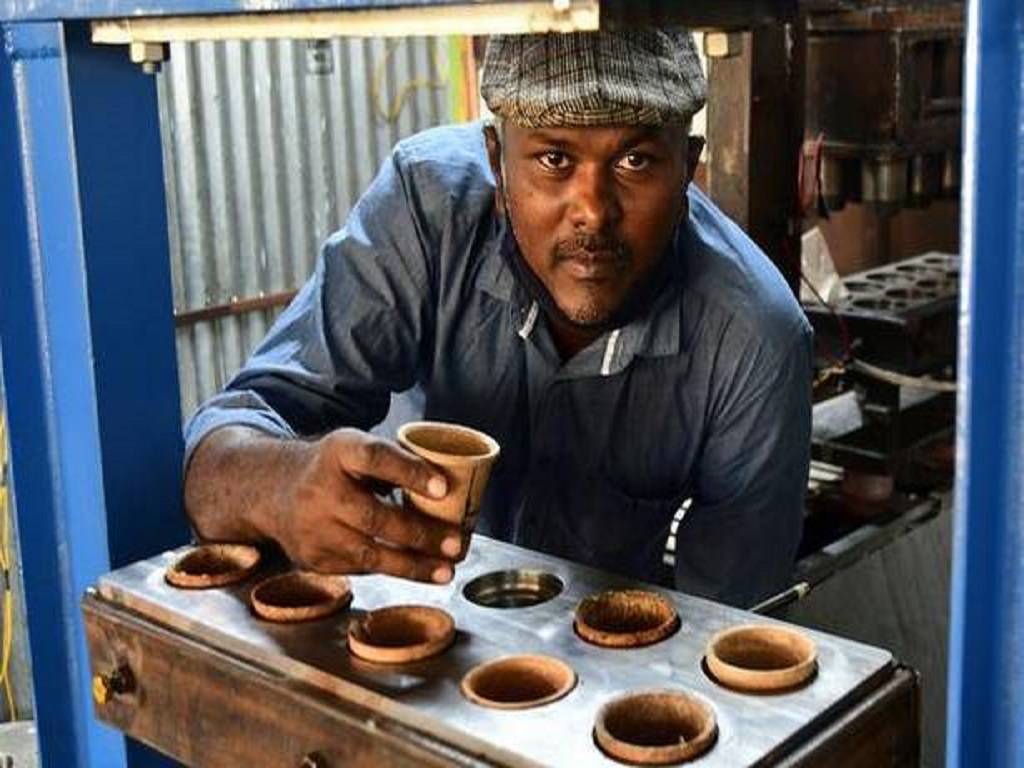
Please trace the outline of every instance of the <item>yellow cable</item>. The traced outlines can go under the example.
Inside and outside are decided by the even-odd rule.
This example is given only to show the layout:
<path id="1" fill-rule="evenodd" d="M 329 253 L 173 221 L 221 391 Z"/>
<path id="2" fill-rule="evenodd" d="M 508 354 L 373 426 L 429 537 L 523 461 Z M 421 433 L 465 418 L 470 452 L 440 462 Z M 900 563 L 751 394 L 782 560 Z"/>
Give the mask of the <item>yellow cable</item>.
<path id="1" fill-rule="evenodd" d="M 18 719 L 12 683 L 10 677 L 10 659 L 13 642 L 13 596 L 10 583 L 11 575 L 9 502 L 9 493 L 6 480 L 7 458 L 6 425 L 5 414 L 0 410 L 0 566 L 4 574 L 2 615 L 3 619 L 2 639 L 0 637 L 0 682 L 3 686 L 10 721 Z"/>
<path id="2" fill-rule="evenodd" d="M 436 45 L 431 44 L 431 60 L 435 73 L 433 77 L 414 78 L 403 85 L 395 99 L 388 105 L 382 105 L 383 82 L 387 63 L 394 53 L 401 41 L 385 42 L 385 53 L 375 70 L 371 83 L 371 96 L 375 109 L 380 117 L 390 124 L 396 122 L 402 110 L 407 99 L 417 90 L 421 88 L 439 89 L 444 88 L 448 85 L 448 80 L 442 69 Z"/>
<path id="3" fill-rule="evenodd" d="M 0 662 L 0 677 L 2 681 L 11 721 L 17 720 L 17 713 L 13 689 L 9 674 L 9 666 L 12 647 L 12 633 L 7 628 L 11 626 L 13 619 L 13 597 L 11 592 L 8 588 L 4 594 L 3 617 L 4 624 L 2 658 Z"/>

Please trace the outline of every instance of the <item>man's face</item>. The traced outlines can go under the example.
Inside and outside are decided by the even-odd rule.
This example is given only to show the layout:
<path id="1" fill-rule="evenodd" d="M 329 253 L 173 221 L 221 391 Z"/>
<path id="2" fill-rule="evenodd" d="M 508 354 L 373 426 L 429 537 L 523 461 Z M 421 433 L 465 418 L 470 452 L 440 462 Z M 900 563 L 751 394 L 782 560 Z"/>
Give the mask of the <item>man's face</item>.
<path id="1" fill-rule="evenodd" d="M 658 262 L 686 209 L 684 188 L 690 177 L 687 136 L 683 126 L 525 129 L 507 122 L 503 133 L 504 187 L 499 184 L 497 204 L 506 204 L 523 257 L 566 316 L 578 325 L 595 326 L 604 323 L 618 310 Z M 496 179 L 502 180 L 494 132 L 488 133 L 488 144 Z"/>

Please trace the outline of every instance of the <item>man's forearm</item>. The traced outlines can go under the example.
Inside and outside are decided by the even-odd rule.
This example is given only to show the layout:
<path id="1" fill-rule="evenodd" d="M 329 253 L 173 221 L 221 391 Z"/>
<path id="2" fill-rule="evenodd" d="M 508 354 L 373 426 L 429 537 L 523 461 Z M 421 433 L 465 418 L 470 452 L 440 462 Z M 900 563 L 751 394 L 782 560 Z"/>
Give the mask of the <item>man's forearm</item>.
<path id="1" fill-rule="evenodd" d="M 186 512 L 198 534 L 204 539 L 227 541 L 257 541 L 278 538 L 279 518 L 286 505 L 282 492 L 299 471 L 310 445 L 304 441 L 277 439 L 257 430 L 241 426 L 227 426 L 210 433 L 199 445 L 188 466 L 184 491 Z"/>

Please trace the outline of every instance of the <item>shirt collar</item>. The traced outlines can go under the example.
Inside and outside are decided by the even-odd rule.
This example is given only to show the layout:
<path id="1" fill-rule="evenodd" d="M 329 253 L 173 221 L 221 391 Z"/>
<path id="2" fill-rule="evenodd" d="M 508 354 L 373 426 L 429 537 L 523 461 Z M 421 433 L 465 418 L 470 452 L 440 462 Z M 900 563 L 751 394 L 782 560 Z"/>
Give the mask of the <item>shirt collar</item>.
<path id="1" fill-rule="evenodd" d="M 501 253 L 501 245 L 503 234 L 502 224 L 496 216 L 491 216 L 490 232 L 482 253 L 483 262 L 478 275 L 477 284 L 483 291 L 500 300 L 511 303 L 516 294 L 516 282 L 513 274 L 506 264 Z"/>

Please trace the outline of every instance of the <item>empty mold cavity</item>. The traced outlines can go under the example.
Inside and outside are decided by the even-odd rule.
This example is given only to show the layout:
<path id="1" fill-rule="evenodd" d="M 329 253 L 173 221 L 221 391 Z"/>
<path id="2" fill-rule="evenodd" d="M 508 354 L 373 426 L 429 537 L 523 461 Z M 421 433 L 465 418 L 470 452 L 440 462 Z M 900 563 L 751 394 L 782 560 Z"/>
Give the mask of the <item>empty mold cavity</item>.
<path id="1" fill-rule="evenodd" d="M 915 301 L 930 301 L 938 298 L 938 294 L 934 292 L 915 288 L 894 288 L 886 290 L 886 296 L 893 299 Z"/>
<path id="2" fill-rule="evenodd" d="M 536 707 L 561 699 L 572 690 L 576 682 L 575 672 L 567 664 L 553 657 L 536 655 L 521 655 L 496 659 L 475 667 L 466 674 L 461 683 L 461 691 L 466 698 L 479 705 L 499 709 L 522 709 Z"/>
<path id="3" fill-rule="evenodd" d="M 804 633 L 789 628 L 772 625 L 751 625 L 732 628 L 719 633 L 712 638 L 706 652 L 705 661 L 710 675 L 718 682 L 727 687 L 743 691 L 763 693 L 788 690 L 805 684 L 817 670 L 817 656 L 815 643 Z"/>
<path id="4" fill-rule="evenodd" d="M 475 578 L 466 584 L 463 590 L 464 597 L 475 604 L 491 608 L 521 608 L 533 606 L 549 601 L 561 593 L 564 587 L 563 582 L 553 574 L 538 570 L 514 569 L 487 573 Z"/>
<path id="5" fill-rule="evenodd" d="M 296 571 L 269 578 L 256 585 L 251 592 L 250 601 L 254 612 L 261 617 L 270 621 L 289 623 L 305 621 L 325 617 L 340 610 L 348 605 L 352 597 L 349 580 L 342 576 Z"/>
<path id="6" fill-rule="evenodd" d="M 402 605 L 387 607 L 371 611 L 349 625 L 348 644 L 352 653 L 361 658 L 378 663 L 395 664 L 408 663 L 438 655 L 450 646 L 455 637 L 455 623 L 450 614 L 438 608 L 418 605 Z"/>
<path id="7" fill-rule="evenodd" d="M 849 281 L 844 281 L 843 286 L 852 293 L 869 293 L 877 291 L 879 286 L 868 281 L 856 280 L 851 280 Z"/>
<path id="8" fill-rule="evenodd" d="M 872 272 L 862 275 L 863 278 L 869 280 L 877 282 L 899 282 L 906 278 L 903 276 L 890 271 L 879 271 L 875 272 Z"/>
<path id="9" fill-rule="evenodd" d="M 654 592 L 642 590 L 609 590 L 584 598 L 576 609 L 574 626 L 577 633 L 589 643 L 609 647 L 641 647 L 657 642 L 669 636 L 678 629 L 679 620 L 675 606 L 669 599 Z"/>
<path id="10" fill-rule="evenodd" d="M 595 721 L 594 736 L 599 747 L 610 757 L 628 763 L 648 765 L 665 765 L 694 759 L 712 747 L 717 736 L 717 725 L 714 712 L 710 705 L 695 696 L 681 691 L 653 690 L 630 693 L 613 699 L 602 707 Z"/>
<path id="11" fill-rule="evenodd" d="M 260 551 L 253 546 L 238 544 L 203 544 L 192 549 L 177 560 L 168 568 L 165 574 L 166 581 L 176 587 L 194 589 L 219 587 L 239 582 L 245 579 L 255 571 L 260 561 Z"/>
<path id="12" fill-rule="evenodd" d="M 942 270 L 937 270 L 933 267 L 928 265 L 917 263 L 918 264 L 911 263 L 897 265 L 893 268 L 898 272 L 910 275 L 928 273 L 934 273 Z"/>
<path id="13" fill-rule="evenodd" d="M 853 306 L 862 309 L 881 311 L 885 311 L 894 309 L 901 305 L 900 303 L 886 298 L 857 298 L 852 301 Z"/>

